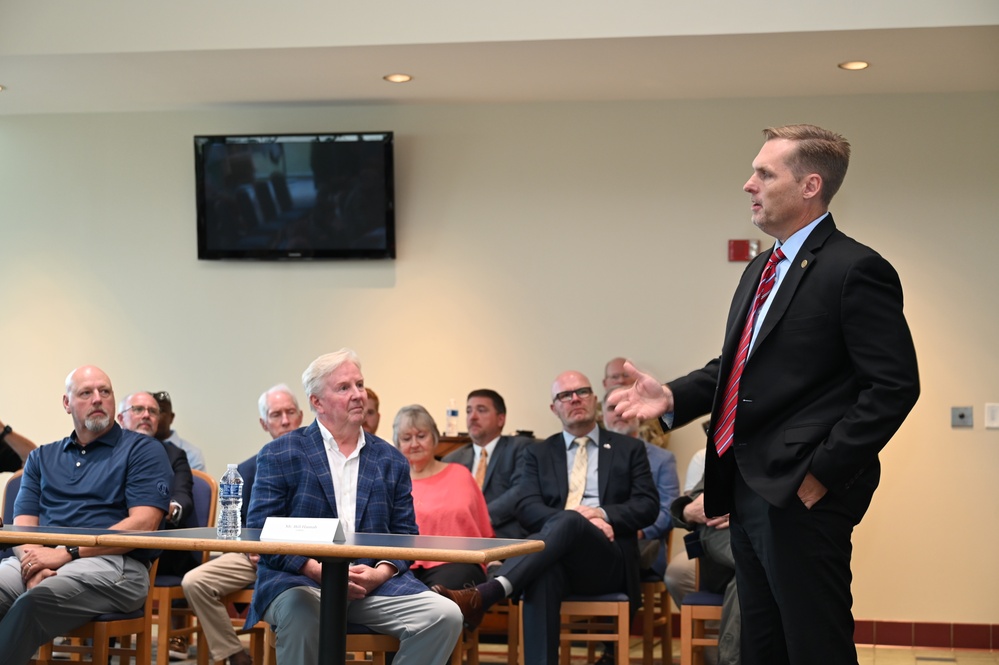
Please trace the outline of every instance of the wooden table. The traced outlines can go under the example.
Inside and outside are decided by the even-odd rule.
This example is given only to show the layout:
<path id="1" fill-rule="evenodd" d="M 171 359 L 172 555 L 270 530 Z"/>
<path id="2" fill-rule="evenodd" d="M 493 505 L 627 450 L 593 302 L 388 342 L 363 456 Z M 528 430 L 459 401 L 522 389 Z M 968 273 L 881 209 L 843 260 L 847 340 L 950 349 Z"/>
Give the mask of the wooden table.
<path id="1" fill-rule="evenodd" d="M 322 563 L 320 625 L 331 629 L 320 631 L 319 665 L 343 665 L 346 652 L 346 616 L 348 569 L 351 561 L 364 558 L 385 559 L 424 560 L 480 564 L 544 550 L 544 543 L 538 540 L 525 540 L 359 533 L 348 536 L 344 543 L 317 543 L 282 541 L 261 541 L 259 529 L 243 529 L 239 540 L 222 540 L 215 538 L 215 528 L 195 528 L 148 532 L 141 532 L 45 527 L 5 527 L 0 530 L 0 543 L 123 547 L 128 548 L 231 552 L 266 554 L 296 554 L 315 558 Z"/>
<path id="2" fill-rule="evenodd" d="M 22 544 L 38 544 L 50 546 L 95 546 L 99 535 L 107 533 L 107 529 L 98 529 L 63 527 L 39 527 L 17 526 L 6 524 L 0 528 L 0 543 L 5 547 L 10 547 Z"/>

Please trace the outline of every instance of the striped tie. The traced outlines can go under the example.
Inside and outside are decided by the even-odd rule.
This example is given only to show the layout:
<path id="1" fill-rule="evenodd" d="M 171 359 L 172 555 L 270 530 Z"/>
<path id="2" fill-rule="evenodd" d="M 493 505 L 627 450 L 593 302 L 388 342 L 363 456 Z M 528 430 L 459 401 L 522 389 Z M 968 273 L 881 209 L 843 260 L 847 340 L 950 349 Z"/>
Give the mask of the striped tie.
<path id="1" fill-rule="evenodd" d="M 569 490 L 565 508 L 569 510 L 579 506 L 583 498 L 586 484 L 586 479 L 588 463 L 588 457 L 587 444 L 591 439 L 588 437 L 578 437 L 574 439 L 574 443 L 577 447 L 573 465 L 569 477 Z"/>
<path id="2" fill-rule="evenodd" d="M 718 456 L 721 457 L 731 446 L 734 436 L 734 424 L 741 376 L 749 354 L 749 349 L 753 334 L 757 313 L 772 291 L 775 281 L 777 264 L 786 257 L 780 248 L 775 248 L 765 267 L 754 299 L 748 313 L 735 359 L 727 382 L 721 414 L 713 437 Z"/>

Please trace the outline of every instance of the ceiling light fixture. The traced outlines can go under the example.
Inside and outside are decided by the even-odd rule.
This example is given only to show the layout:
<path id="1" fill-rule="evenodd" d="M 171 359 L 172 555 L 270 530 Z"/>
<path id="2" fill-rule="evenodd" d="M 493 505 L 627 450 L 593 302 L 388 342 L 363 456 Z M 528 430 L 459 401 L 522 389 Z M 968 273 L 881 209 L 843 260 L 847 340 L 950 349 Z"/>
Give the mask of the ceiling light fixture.
<path id="1" fill-rule="evenodd" d="M 851 71 L 858 71 L 866 69 L 870 66 L 870 63 L 865 61 L 847 61 L 838 64 L 837 66 L 841 69 Z"/>
<path id="2" fill-rule="evenodd" d="M 383 79 L 389 82 L 396 83 L 403 83 L 411 81 L 414 78 L 410 75 L 401 73 L 395 73 L 384 76 Z"/>

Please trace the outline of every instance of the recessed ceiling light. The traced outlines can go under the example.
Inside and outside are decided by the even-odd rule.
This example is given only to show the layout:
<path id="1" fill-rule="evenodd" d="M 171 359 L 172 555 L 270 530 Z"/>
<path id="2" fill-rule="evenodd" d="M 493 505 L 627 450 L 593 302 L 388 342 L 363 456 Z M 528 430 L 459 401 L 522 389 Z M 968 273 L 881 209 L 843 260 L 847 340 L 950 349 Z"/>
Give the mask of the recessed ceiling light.
<path id="1" fill-rule="evenodd" d="M 867 69 L 870 65 L 870 63 L 865 61 L 847 61 L 838 64 L 837 66 L 841 69 L 852 71 L 857 71 Z"/>
<path id="2" fill-rule="evenodd" d="M 411 81 L 413 77 L 411 75 L 400 73 L 396 73 L 394 74 L 390 74 L 383 77 L 384 80 L 394 83 L 403 83 Z"/>

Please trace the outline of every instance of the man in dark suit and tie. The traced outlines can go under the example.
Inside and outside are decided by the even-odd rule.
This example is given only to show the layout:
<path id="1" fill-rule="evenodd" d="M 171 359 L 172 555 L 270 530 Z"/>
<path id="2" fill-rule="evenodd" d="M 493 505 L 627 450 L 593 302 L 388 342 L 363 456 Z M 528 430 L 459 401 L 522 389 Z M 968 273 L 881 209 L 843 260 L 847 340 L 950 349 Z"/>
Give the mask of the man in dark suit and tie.
<path id="1" fill-rule="evenodd" d="M 763 253 L 747 266 L 731 304 L 721 355 L 702 368 L 664 385 L 642 372 L 633 388 L 611 399 L 619 411 L 642 417 L 662 415 L 666 425 L 676 427 L 711 412 L 705 471 L 705 511 L 708 516 L 731 514 L 731 536 L 742 615 L 742 661 L 744 665 L 843 665 L 857 662 L 850 585 L 851 534 L 869 505 L 880 476 L 878 453 L 895 433 L 918 398 L 919 386 L 915 350 L 903 312 L 902 290 L 898 276 L 886 259 L 838 231 L 827 206 L 846 175 L 851 147 L 842 136 L 809 124 L 765 129 L 765 143 L 753 163 L 753 174 L 743 188 L 750 195 L 753 224 L 777 240 L 773 251 Z"/>
<path id="2" fill-rule="evenodd" d="M 261 529 L 267 516 L 339 518 L 346 532 L 417 534 L 408 462 L 394 446 L 361 430 L 367 398 L 358 356 L 348 348 L 316 358 L 303 373 L 303 385 L 316 419 L 311 425 L 287 433 L 264 446 L 257 458 L 257 470 L 247 518 L 247 527 Z M 408 571 L 408 561 L 356 560 L 349 570 L 347 620 L 400 639 L 400 648 L 394 661 L 397 665 L 445 663 L 461 632 L 462 617 L 453 604 L 431 592 Z M 279 663 L 315 663 L 318 659 L 319 626 L 321 563 L 309 557 L 292 555 L 262 555 L 258 565 L 257 582 L 247 622 L 250 627 L 262 619 L 274 626 L 277 637 L 277 658 Z"/>
<path id="3" fill-rule="evenodd" d="M 466 404 L 466 424 L 473 445 L 462 447 L 444 457 L 444 462 L 461 464 L 470 470 L 479 484 L 485 498 L 495 536 L 501 538 L 523 538 L 528 534 L 517 520 L 515 512 L 518 495 L 515 487 L 520 475 L 523 449 L 531 440 L 521 437 L 501 436 L 506 417 L 505 401 L 498 392 L 488 389 L 478 389 L 469 393 Z"/>
<path id="4" fill-rule="evenodd" d="M 563 423 L 563 431 L 525 449 L 523 474 L 517 486 L 520 497 L 517 507 L 518 518 L 535 539 L 544 540 L 545 551 L 510 559 L 501 566 L 494 579 L 471 589 L 453 591 L 435 585 L 434 590 L 458 603 L 469 627 L 479 623 L 484 610 L 507 596 L 522 596 L 525 655 L 527 665 L 546 665 L 557 662 L 561 600 L 569 594 L 591 595 L 626 591 L 635 608 L 640 601 L 637 531 L 655 520 L 660 506 L 643 441 L 605 431 L 596 424 L 597 399 L 587 377 L 571 370 L 558 376 L 552 388 L 552 410 Z"/>

